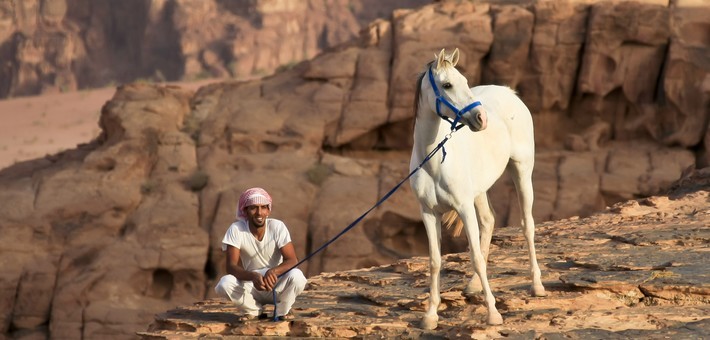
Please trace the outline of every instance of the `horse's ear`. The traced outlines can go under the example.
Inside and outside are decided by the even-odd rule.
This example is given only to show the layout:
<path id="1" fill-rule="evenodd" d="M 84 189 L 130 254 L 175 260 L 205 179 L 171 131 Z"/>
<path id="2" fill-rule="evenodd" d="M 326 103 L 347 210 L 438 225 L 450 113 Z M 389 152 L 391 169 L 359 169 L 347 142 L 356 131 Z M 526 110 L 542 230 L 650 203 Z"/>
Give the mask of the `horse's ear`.
<path id="1" fill-rule="evenodd" d="M 440 68 L 445 60 L 446 55 L 445 50 L 443 47 L 439 54 L 436 58 L 437 62 L 436 69 Z"/>
<path id="2" fill-rule="evenodd" d="M 456 66 L 459 60 L 459 50 L 457 47 L 452 54 L 451 57 L 452 66 Z"/>

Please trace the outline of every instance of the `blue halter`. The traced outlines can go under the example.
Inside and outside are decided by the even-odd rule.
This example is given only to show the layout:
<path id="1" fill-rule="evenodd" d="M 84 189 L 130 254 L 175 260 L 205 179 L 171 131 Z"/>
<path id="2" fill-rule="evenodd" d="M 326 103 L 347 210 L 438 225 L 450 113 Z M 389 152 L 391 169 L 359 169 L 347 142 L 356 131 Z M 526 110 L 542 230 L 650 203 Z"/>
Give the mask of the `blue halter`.
<path id="1" fill-rule="evenodd" d="M 428 72 L 428 77 L 433 90 L 436 97 L 436 111 L 437 115 L 451 124 L 451 130 L 458 130 L 464 126 L 459 123 L 462 115 L 476 107 L 481 105 L 480 101 L 476 101 L 472 103 L 460 110 L 456 108 L 456 107 L 440 94 L 439 90 L 436 85 L 434 79 L 432 70 L 430 65 Z M 446 116 L 441 113 L 440 108 L 440 103 L 442 103 L 452 110 L 456 114 L 456 118 L 453 120 Z"/>

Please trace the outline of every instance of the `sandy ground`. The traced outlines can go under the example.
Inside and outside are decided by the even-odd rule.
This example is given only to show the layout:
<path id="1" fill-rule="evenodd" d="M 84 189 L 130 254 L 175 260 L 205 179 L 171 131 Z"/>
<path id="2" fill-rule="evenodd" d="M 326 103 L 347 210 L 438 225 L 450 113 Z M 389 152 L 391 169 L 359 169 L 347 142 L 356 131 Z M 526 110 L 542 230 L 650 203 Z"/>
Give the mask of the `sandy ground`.
<path id="1" fill-rule="evenodd" d="M 80 144 L 89 142 L 99 135 L 100 131 L 98 124 L 101 108 L 114 94 L 117 89 L 112 87 L 92 90 L 84 90 L 76 92 L 16 98 L 0 100 L 0 170 L 15 163 L 27 160 L 39 158 L 73 148 Z M 212 79 L 193 82 L 172 84 L 194 90 L 209 83 L 221 81 Z"/>

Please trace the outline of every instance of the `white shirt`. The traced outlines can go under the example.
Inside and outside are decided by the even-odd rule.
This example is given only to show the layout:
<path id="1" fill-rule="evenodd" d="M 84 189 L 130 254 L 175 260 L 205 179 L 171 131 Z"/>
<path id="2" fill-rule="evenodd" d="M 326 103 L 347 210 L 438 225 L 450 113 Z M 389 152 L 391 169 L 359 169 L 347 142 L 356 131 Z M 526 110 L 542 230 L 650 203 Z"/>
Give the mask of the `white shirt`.
<path id="1" fill-rule="evenodd" d="M 267 268 L 272 268 L 278 266 L 283 260 L 280 249 L 291 242 L 290 234 L 286 226 L 282 221 L 275 219 L 267 219 L 265 223 L 265 231 L 263 239 L 260 241 L 250 232 L 247 220 L 239 220 L 231 224 L 224 237 L 222 243 L 222 250 L 226 252 L 228 244 L 240 250 L 240 258 L 245 270 L 252 271 Z"/>

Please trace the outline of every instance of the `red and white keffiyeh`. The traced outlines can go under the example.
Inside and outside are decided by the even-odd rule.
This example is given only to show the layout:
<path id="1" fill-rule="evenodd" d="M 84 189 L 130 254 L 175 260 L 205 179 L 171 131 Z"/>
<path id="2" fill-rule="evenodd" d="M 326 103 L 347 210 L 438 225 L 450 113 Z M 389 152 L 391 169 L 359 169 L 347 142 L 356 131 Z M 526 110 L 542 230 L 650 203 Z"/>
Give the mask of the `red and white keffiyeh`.
<path id="1" fill-rule="evenodd" d="M 271 211 L 272 205 L 272 198 L 265 190 L 261 188 L 256 187 L 247 190 L 242 193 L 239 199 L 238 208 L 236 213 L 237 219 L 245 219 L 246 217 L 244 210 L 247 207 L 253 205 L 268 205 Z"/>

